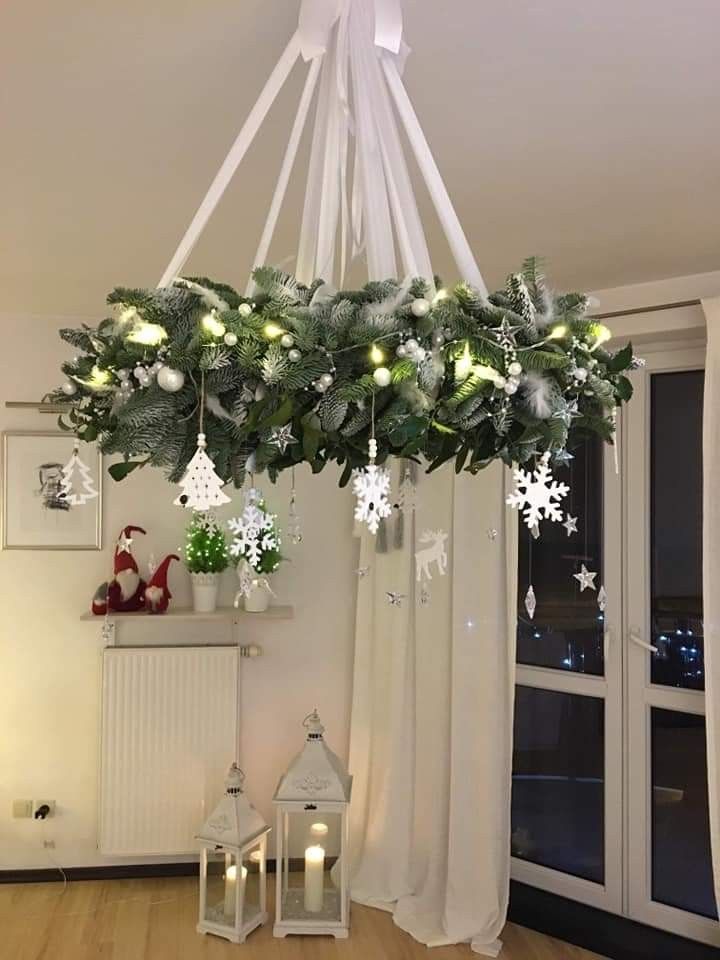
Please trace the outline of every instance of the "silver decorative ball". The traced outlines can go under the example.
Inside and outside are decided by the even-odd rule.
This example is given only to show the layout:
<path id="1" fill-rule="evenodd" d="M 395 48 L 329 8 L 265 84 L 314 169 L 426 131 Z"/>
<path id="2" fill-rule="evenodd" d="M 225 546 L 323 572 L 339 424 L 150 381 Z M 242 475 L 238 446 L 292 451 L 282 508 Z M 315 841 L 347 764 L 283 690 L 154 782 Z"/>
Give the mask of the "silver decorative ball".
<path id="1" fill-rule="evenodd" d="M 334 380 L 333 376 L 328 373 L 323 373 L 320 378 L 320 382 L 326 387 L 324 388 L 329 388 L 333 384 Z"/>
<path id="2" fill-rule="evenodd" d="M 500 389 L 504 389 L 506 385 L 506 378 L 499 376 L 493 381 L 496 388 Z"/>
<path id="3" fill-rule="evenodd" d="M 128 380 L 131 372 L 127 369 L 122 369 L 116 370 L 116 375 L 121 382 Z"/>
<path id="4" fill-rule="evenodd" d="M 427 299 L 421 298 L 417 298 L 412 302 L 411 309 L 413 315 L 419 318 L 425 317 L 429 312 L 431 305 Z"/>
<path id="5" fill-rule="evenodd" d="M 400 344 L 396 349 L 396 356 L 400 358 L 405 358 L 407 355 L 407 349 L 404 344 Z"/>
<path id="6" fill-rule="evenodd" d="M 253 310 L 251 305 L 247 303 L 243 303 L 238 306 L 238 312 L 240 316 L 244 318 L 248 317 L 252 314 Z"/>
<path id="7" fill-rule="evenodd" d="M 166 366 L 162 366 L 157 374 L 157 382 L 161 389 L 167 392 L 173 393 L 181 390 L 185 382 L 185 375 L 182 371 Z"/>
<path id="8" fill-rule="evenodd" d="M 296 349 L 292 349 L 288 351 L 288 359 L 292 362 L 299 362 L 302 357 L 300 350 Z"/>
<path id="9" fill-rule="evenodd" d="M 386 387 L 390 385 L 391 381 L 391 374 L 389 369 L 385 367 L 377 367 L 373 373 L 373 377 L 376 384 L 381 387 Z"/>
<path id="10" fill-rule="evenodd" d="M 76 394 L 78 389 L 77 385 L 71 380 L 66 380 L 61 387 L 62 392 L 67 396 L 72 396 Z"/>
<path id="11" fill-rule="evenodd" d="M 324 383 L 320 380 L 315 382 L 314 387 L 317 392 L 322 394 L 326 392 L 327 388 Z"/>
<path id="12" fill-rule="evenodd" d="M 294 338 L 291 334 L 287 333 L 283 334 L 280 340 L 281 347 L 288 349 L 293 347 L 295 342 Z"/>
<path id="13" fill-rule="evenodd" d="M 519 376 L 522 372 L 522 367 L 520 363 L 516 361 L 514 361 L 509 364 L 508 368 L 508 372 L 511 376 L 515 377 Z"/>
<path id="14" fill-rule="evenodd" d="M 237 335 L 233 332 L 227 332 L 224 336 L 224 342 L 228 347 L 233 347 L 237 344 L 238 340 Z"/>
<path id="15" fill-rule="evenodd" d="M 133 374 L 139 381 L 145 374 L 146 376 L 146 371 L 144 367 L 139 365 L 134 368 Z"/>
<path id="16" fill-rule="evenodd" d="M 504 392 L 508 395 L 512 395 L 516 393 L 518 389 L 518 384 L 514 381 L 508 381 L 504 386 Z"/>

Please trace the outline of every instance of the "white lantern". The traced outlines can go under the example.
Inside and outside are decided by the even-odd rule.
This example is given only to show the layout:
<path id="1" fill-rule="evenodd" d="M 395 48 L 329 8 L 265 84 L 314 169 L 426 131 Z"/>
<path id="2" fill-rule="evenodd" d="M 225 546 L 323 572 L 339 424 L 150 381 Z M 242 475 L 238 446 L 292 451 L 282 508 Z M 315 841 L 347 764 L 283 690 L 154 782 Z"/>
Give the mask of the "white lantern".
<path id="1" fill-rule="evenodd" d="M 351 793 L 352 779 L 337 756 L 328 748 L 323 739 L 324 728 L 315 710 L 303 723 L 307 731 L 306 745 L 280 780 L 274 799 L 277 815 L 276 852 L 277 876 L 276 917 L 273 933 L 276 938 L 290 934 L 321 934 L 344 938 L 348 937 L 350 912 L 347 867 L 348 829 L 348 807 Z M 332 875 L 328 870 L 332 856 L 340 858 Z M 301 870 L 291 871 L 291 862 L 301 865 Z"/>
<path id="2" fill-rule="evenodd" d="M 199 913 L 198 932 L 214 934 L 235 943 L 243 943 L 250 932 L 267 921 L 266 873 L 267 837 L 270 829 L 243 793 L 244 774 L 234 763 L 228 772 L 225 795 L 203 826 L 197 837 L 201 844 Z"/>

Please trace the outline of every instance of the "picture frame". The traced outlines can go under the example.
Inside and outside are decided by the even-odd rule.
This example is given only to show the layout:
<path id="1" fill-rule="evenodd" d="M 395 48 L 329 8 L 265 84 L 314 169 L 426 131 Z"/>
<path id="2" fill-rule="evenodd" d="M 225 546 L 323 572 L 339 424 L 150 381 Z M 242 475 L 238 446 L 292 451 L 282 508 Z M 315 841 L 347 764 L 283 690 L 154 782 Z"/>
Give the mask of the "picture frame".
<path id="1" fill-rule="evenodd" d="M 74 436 L 70 433 L 58 431 L 5 431 L 2 435 L 2 502 L 0 547 L 4 550 L 101 550 L 102 543 L 102 455 L 99 449 L 87 444 L 81 445 L 80 456 L 86 471 L 77 470 L 73 490 L 77 489 L 76 502 L 63 489 L 62 471 L 73 455 Z"/>

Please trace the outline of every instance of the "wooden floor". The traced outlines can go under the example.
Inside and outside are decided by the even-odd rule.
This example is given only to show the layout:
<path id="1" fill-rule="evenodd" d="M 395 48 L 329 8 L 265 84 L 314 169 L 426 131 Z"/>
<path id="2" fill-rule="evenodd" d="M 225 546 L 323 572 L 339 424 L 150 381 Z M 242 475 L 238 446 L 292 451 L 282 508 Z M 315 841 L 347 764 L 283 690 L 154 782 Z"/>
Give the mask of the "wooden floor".
<path id="1" fill-rule="evenodd" d="M 388 913 L 354 905 L 352 909 L 352 928 L 349 940 L 303 937 L 273 938 L 271 924 L 253 933 L 244 946 L 235 946 L 214 937 L 198 935 L 195 931 L 197 908 L 197 881 L 189 878 L 71 882 L 63 893 L 62 884 L 0 885 L 0 960 L 205 960 L 416 960 L 457 960 L 477 956 L 466 946 L 434 948 L 431 952 L 395 927 Z M 504 947 L 500 960 L 599 960 L 596 955 L 509 923 L 503 934 Z"/>

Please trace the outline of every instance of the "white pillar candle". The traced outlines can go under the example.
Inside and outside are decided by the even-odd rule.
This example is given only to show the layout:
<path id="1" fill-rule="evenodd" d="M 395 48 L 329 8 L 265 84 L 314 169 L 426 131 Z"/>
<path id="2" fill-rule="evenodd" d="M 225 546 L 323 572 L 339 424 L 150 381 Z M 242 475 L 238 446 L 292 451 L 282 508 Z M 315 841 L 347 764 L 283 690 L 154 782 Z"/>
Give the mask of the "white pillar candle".
<path id="1" fill-rule="evenodd" d="M 235 890 L 237 882 L 237 865 L 231 865 L 226 869 L 225 880 L 225 887 L 224 910 L 225 919 L 231 922 L 235 922 L 235 912 L 236 894 Z M 246 867 L 242 866 L 240 877 L 240 889 L 239 893 L 240 913 L 242 913 L 244 899 L 246 880 L 248 871 Z"/>
<path id="2" fill-rule="evenodd" d="M 323 907 L 324 875 L 324 869 L 325 851 L 320 845 L 314 845 L 306 848 L 305 855 L 304 898 L 304 908 L 306 912 L 317 913 L 322 911 Z"/>

